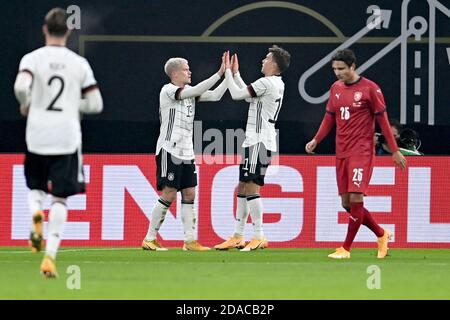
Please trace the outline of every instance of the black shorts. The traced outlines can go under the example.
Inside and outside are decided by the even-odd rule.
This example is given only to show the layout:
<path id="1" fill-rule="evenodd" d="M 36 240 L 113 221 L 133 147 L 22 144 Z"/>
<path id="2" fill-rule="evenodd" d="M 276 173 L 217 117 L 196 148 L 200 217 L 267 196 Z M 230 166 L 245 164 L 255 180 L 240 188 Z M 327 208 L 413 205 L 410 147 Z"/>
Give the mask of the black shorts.
<path id="1" fill-rule="evenodd" d="M 177 191 L 197 186 L 197 174 L 194 160 L 182 160 L 172 155 L 162 148 L 156 157 L 157 171 L 157 190 L 161 191 L 165 186 L 177 189 Z"/>
<path id="2" fill-rule="evenodd" d="M 244 156 L 240 165 L 239 176 L 239 181 L 244 182 L 248 182 L 252 181 L 258 185 L 263 186 L 264 184 L 264 178 L 271 159 L 271 151 L 266 149 L 263 143 L 259 143 L 252 146 L 244 148 Z"/>
<path id="3" fill-rule="evenodd" d="M 38 155 L 27 151 L 25 158 L 24 168 L 27 187 L 32 190 L 41 190 L 57 197 L 66 198 L 76 194 L 85 192 L 85 187 L 82 158 L 79 152 L 66 155 Z"/>

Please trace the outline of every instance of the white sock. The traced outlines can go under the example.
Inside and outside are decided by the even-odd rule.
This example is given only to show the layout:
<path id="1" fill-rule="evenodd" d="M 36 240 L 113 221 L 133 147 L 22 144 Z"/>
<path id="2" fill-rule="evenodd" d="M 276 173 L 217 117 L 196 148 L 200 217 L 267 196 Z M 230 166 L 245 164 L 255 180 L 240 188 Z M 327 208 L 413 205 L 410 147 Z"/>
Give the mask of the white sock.
<path id="1" fill-rule="evenodd" d="M 151 241 L 155 240 L 158 232 L 165 218 L 167 211 L 170 207 L 171 203 L 168 202 L 161 198 L 160 198 L 155 205 L 152 211 L 151 221 L 150 222 L 147 234 L 145 238 L 146 241 Z"/>
<path id="2" fill-rule="evenodd" d="M 49 215 L 48 230 L 46 246 L 46 254 L 55 259 L 61 240 L 65 223 L 67 219 L 67 208 L 65 203 L 59 202 L 53 202 L 51 207 Z"/>
<path id="3" fill-rule="evenodd" d="M 43 209 L 43 203 L 45 199 L 47 194 L 44 191 L 35 189 L 36 190 L 31 190 L 28 194 L 28 203 L 29 209 L 33 216 L 36 212 L 44 210 Z"/>
<path id="4" fill-rule="evenodd" d="M 185 241 L 188 242 L 195 240 L 194 232 L 195 230 L 196 224 L 196 220 L 193 201 L 191 202 L 186 201 L 182 201 L 181 206 L 181 216 L 184 229 L 185 237 Z"/>
<path id="5" fill-rule="evenodd" d="M 236 214 L 235 231 L 234 236 L 236 236 L 243 237 L 244 233 L 245 226 L 247 222 L 248 216 L 250 211 L 248 206 L 246 196 L 244 195 L 238 194 L 237 197 L 237 207 Z"/>
<path id="6" fill-rule="evenodd" d="M 260 240 L 264 238 L 263 227 L 263 207 L 261 199 L 259 194 L 254 194 L 256 195 L 247 196 L 247 201 L 252 219 L 254 231 L 254 235 L 256 239 Z"/>

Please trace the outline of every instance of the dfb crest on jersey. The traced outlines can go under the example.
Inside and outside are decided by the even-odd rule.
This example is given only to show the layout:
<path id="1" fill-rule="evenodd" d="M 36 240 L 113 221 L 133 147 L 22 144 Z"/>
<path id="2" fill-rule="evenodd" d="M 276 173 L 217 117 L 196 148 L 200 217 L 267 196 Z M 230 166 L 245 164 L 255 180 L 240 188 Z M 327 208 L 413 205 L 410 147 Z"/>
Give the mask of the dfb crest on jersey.
<path id="1" fill-rule="evenodd" d="M 362 96 L 362 92 L 355 92 L 354 95 L 354 100 L 355 102 L 359 102 L 361 100 Z"/>
<path id="2" fill-rule="evenodd" d="M 168 172 L 168 179 L 169 181 L 173 181 L 174 179 L 174 173 L 170 172 L 169 174 Z"/>

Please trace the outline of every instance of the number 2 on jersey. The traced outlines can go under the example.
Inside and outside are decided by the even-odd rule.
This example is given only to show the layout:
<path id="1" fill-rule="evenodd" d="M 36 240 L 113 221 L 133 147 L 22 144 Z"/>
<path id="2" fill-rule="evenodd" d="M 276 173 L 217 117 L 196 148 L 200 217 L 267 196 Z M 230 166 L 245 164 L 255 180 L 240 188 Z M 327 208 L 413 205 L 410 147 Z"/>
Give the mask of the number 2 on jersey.
<path id="1" fill-rule="evenodd" d="M 56 96 L 53 99 L 50 104 L 47 108 L 47 110 L 52 111 L 62 111 L 62 109 L 60 108 L 56 108 L 54 105 L 58 99 L 61 95 L 64 89 L 65 84 L 63 78 L 59 76 L 52 76 L 49 80 L 48 82 L 48 86 L 51 86 L 55 79 L 60 81 L 60 89 Z"/>

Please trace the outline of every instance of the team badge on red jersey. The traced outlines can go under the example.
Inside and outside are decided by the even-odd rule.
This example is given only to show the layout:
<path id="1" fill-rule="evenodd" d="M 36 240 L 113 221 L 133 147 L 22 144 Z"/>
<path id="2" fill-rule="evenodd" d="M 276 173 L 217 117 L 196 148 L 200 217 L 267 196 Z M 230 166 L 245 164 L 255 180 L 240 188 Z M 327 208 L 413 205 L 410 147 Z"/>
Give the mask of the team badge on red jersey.
<path id="1" fill-rule="evenodd" d="M 355 102 L 359 102 L 361 100 L 362 96 L 362 92 L 358 92 L 360 91 L 354 93 L 354 100 Z"/>

